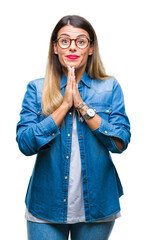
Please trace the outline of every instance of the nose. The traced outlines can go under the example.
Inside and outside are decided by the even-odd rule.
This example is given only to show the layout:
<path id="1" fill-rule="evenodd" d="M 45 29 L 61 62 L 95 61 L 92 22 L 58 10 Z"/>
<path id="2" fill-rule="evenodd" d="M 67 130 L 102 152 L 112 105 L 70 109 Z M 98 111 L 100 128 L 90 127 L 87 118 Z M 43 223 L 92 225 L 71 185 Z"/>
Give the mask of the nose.
<path id="1" fill-rule="evenodd" d="M 71 39 L 71 43 L 70 48 L 71 50 L 75 50 L 77 46 L 76 46 L 74 38 L 72 41 Z"/>

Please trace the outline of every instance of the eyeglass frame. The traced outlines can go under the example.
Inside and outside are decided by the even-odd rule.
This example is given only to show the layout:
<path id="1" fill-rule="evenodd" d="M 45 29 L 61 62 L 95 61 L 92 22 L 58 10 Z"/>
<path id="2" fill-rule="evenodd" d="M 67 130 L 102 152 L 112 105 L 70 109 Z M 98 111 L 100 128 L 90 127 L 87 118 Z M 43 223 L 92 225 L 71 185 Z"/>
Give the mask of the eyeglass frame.
<path id="1" fill-rule="evenodd" d="M 87 45 L 86 47 L 82 48 L 78 47 L 76 43 L 76 40 L 81 37 L 77 37 L 76 39 L 70 39 L 69 37 L 70 43 L 70 45 L 68 47 L 64 48 L 62 48 L 58 42 L 60 38 L 64 38 L 62 36 L 60 37 L 54 41 L 54 42 L 58 43 L 59 47 L 63 49 L 68 49 L 71 45 L 72 41 L 74 41 L 76 46 L 80 49 L 85 49 L 85 48 L 89 46 Z M 89 37 L 84 36 L 84 39 L 85 37 L 88 41 L 88 44 L 90 42 L 91 43 L 94 41 L 90 39 L 87 38 Z"/>

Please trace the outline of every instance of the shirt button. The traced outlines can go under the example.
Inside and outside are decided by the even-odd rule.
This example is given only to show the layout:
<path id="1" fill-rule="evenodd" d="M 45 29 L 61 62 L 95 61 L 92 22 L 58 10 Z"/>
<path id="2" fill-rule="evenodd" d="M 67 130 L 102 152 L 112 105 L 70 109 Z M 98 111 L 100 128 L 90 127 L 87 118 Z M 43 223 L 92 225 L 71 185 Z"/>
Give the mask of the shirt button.
<path id="1" fill-rule="evenodd" d="M 106 112 L 109 112 L 109 110 L 106 110 Z"/>
<path id="2" fill-rule="evenodd" d="M 66 156 L 66 159 L 69 159 L 69 156 Z"/>
<path id="3" fill-rule="evenodd" d="M 87 180 L 87 177 L 84 177 L 84 180 Z"/>
<path id="4" fill-rule="evenodd" d="M 84 157 L 86 156 L 82 156 L 82 159 L 86 158 Z"/>
<path id="5" fill-rule="evenodd" d="M 83 135 L 80 135 L 80 137 L 83 137 Z"/>
<path id="6" fill-rule="evenodd" d="M 86 202 L 88 202 L 88 199 L 86 199 Z"/>
<path id="7" fill-rule="evenodd" d="M 38 114 L 40 114 L 40 111 L 38 111 Z"/>
<path id="8" fill-rule="evenodd" d="M 54 134 L 56 133 L 52 133 L 52 136 L 56 135 Z"/>
<path id="9" fill-rule="evenodd" d="M 67 134 L 68 138 L 70 135 L 71 134 Z"/>
<path id="10" fill-rule="evenodd" d="M 72 112 L 69 112 L 69 115 L 72 115 Z"/>
<path id="11" fill-rule="evenodd" d="M 65 180 L 66 179 L 69 177 L 65 176 Z"/>
<path id="12" fill-rule="evenodd" d="M 109 132 L 105 131 L 106 134 Z"/>
<path id="13" fill-rule="evenodd" d="M 64 199 L 64 202 L 66 202 L 66 199 Z"/>

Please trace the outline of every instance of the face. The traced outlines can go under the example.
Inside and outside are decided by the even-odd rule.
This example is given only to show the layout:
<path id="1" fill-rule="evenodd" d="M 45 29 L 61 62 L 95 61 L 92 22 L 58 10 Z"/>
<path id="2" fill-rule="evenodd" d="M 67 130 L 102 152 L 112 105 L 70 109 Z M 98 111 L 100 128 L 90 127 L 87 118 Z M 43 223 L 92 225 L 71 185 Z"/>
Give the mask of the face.
<path id="1" fill-rule="evenodd" d="M 87 64 L 88 56 L 93 54 L 93 45 L 90 45 L 90 42 L 87 47 L 83 49 L 78 48 L 75 43 L 75 41 L 72 41 L 70 47 L 69 47 L 66 49 L 61 48 L 58 44 L 59 43 L 54 43 L 54 53 L 58 55 L 59 60 L 63 68 L 67 68 L 67 65 L 72 66 L 70 67 L 74 66 L 76 70 L 77 69 L 85 69 Z M 57 39 L 60 37 L 65 37 L 65 36 L 71 39 L 76 39 L 79 35 L 83 35 L 89 39 L 90 41 L 90 38 L 88 32 L 80 28 L 77 28 L 70 25 L 69 25 L 61 28 L 58 32 Z"/>

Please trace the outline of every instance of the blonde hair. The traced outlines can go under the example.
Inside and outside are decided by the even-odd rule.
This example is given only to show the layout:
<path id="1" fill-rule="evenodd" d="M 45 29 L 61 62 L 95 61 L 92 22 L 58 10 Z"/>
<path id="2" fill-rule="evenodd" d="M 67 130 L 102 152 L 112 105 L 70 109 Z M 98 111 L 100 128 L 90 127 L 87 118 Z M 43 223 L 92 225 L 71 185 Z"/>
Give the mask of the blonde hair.
<path id="1" fill-rule="evenodd" d="M 47 63 L 44 83 L 42 95 L 42 101 L 41 105 L 43 114 L 47 116 L 53 112 L 62 104 L 63 100 L 63 96 L 60 90 L 60 83 L 63 73 L 62 68 L 57 55 L 54 53 L 54 49 L 53 44 L 54 42 L 57 38 L 58 31 L 64 26 L 69 25 L 69 24 L 75 27 L 81 28 L 85 30 L 89 33 L 90 39 L 92 40 L 92 44 L 94 44 L 94 50 L 92 55 L 89 55 L 87 63 L 86 69 L 85 69 L 90 78 L 95 79 L 103 80 L 112 77 L 110 76 L 106 75 L 105 70 L 100 57 L 98 45 L 98 42 L 96 34 L 92 26 L 87 20 L 80 16 L 74 15 L 69 16 L 71 15 L 63 17 L 59 22 L 58 22 L 53 31 L 51 36 Z"/>

